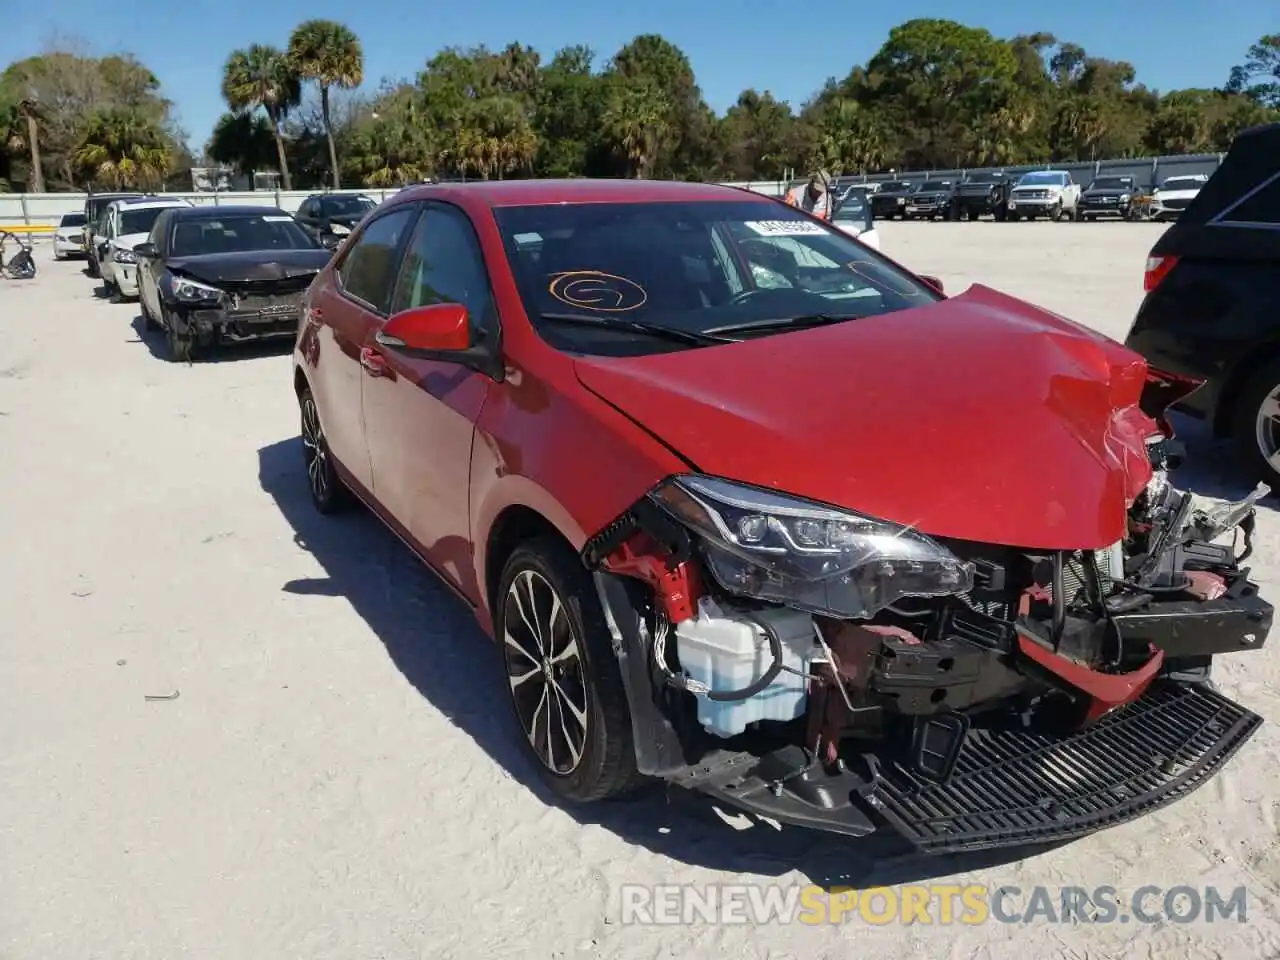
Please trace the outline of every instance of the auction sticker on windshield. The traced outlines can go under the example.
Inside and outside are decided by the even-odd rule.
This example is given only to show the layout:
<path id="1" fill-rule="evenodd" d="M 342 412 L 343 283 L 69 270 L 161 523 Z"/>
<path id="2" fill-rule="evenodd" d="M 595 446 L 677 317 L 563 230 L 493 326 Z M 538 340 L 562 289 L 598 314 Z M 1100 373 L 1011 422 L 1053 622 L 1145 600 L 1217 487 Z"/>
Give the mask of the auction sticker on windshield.
<path id="1" fill-rule="evenodd" d="M 763 236 L 824 235 L 826 231 L 820 224 L 802 220 L 775 220 L 773 221 L 746 221 L 745 225 L 755 232 Z"/>
<path id="2" fill-rule="evenodd" d="M 270 215 L 264 215 L 262 218 L 264 222 L 291 222 L 294 218 L 290 216 Z"/>

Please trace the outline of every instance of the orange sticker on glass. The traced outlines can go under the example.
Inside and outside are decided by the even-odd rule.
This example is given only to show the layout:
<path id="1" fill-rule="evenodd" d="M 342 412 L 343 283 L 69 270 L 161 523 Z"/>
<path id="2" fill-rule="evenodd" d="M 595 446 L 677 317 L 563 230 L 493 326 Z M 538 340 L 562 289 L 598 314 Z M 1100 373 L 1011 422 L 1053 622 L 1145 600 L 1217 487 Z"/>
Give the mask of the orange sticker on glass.
<path id="1" fill-rule="evenodd" d="M 577 308 L 605 312 L 625 312 L 637 309 L 647 303 L 647 293 L 639 284 L 626 278 L 600 271 L 584 270 L 565 272 L 553 275 L 548 290 L 551 295 L 562 302 Z"/>

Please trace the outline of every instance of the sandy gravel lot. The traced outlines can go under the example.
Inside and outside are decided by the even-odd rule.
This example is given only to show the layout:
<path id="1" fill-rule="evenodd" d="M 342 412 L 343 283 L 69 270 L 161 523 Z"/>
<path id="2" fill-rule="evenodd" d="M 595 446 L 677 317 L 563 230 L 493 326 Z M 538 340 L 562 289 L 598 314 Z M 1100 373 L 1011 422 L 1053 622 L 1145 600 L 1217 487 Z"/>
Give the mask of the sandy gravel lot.
<path id="1" fill-rule="evenodd" d="M 1255 958 L 1280 956 L 1280 847 L 1277 843 L 1280 713 L 1275 648 L 1219 661 L 1219 685 L 1269 721 L 1218 779 L 1161 814 L 1031 858 L 922 859 L 816 834 L 729 822 L 706 807 L 656 790 L 628 802 L 577 812 L 551 805 L 519 753 L 507 716 L 496 655 L 462 609 L 368 516 L 321 520 L 307 503 L 287 353 L 252 351 L 194 367 L 168 365 L 139 337 L 136 306 L 104 302 L 78 264 L 53 263 L 45 246 L 34 283 L 0 282 L 0 958 L 4 960 L 497 958 L 658 957 L 821 958 Z M 1247 922 L 881 926 L 627 926 L 620 923 L 619 886 L 626 883 L 892 884 L 928 880 L 1018 885 L 1112 885 L 1124 895 L 1144 885 L 1249 888 Z M 883 248 L 921 272 L 939 274 L 953 293 L 979 279 L 1121 337 L 1140 299 L 1143 261 L 1160 228 L 1125 224 L 937 224 L 885 224 Z M 1268 509 L 1262 519 L 1257 572 L 1280 598 L 1280 520 Z M 1232 490 L 1219 450 L 1199 440 L 1192 485 L 1207 492 Z"/>

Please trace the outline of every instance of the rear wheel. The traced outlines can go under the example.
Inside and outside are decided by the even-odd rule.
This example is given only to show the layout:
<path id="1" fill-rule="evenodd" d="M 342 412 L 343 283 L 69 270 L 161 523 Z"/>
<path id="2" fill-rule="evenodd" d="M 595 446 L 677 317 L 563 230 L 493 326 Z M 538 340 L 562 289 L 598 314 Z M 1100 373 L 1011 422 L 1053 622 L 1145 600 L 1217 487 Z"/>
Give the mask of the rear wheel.
<path id="1" fill-rule="evenodd" d="M 1280 358 L 1275 358 L 1252 375 L 1241 391 L 1235 407 L 1232 426 L 1232 438 L 1242 462 L 1256 478 L 1280 490 Z"/>
<path id="2" fill-rule="evenodd" d="M 604 615 L 592 582 L 579 559 L 557 540 L 543 536 L 519 546 L 506 561 L 495 601 L 495 631 L 501 643 L 512 707 L 523 735 L 525 749 L 537 765 L 541 778 L 560 796 L 570 801 L 587 802 L 619 795 L 639 785 L 628 703 Z"/>

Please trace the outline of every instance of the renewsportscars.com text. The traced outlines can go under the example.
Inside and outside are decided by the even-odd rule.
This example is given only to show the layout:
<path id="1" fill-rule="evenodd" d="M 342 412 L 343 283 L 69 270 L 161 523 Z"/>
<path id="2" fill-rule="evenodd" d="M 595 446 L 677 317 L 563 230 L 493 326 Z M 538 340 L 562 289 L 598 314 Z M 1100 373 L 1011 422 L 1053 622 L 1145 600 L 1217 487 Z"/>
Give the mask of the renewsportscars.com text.
<path id="1" fill-rule="evenodd" d="M 621 887 L 621 923 L 643 925 L 742 924 L 838 924 L 856 922 L 875 924 L 977 925 L 986 923 L 1023 924 L 1196 923 L 1247 922 L 1247 890 L 1243 887 L 1230 888 L 1146 885 L 1126 894 L 1111 886 L 1086 887 L 1031 887 L 946 884 L 926 884 L 864 889 L 836 888 L 829 890 L 816 886 L 740 885 L 625 885 Z"/>

